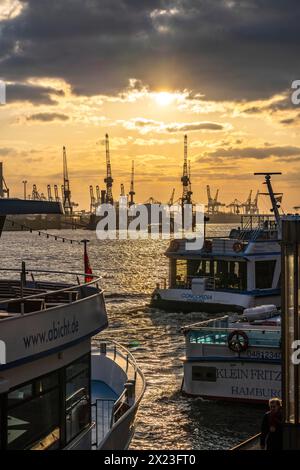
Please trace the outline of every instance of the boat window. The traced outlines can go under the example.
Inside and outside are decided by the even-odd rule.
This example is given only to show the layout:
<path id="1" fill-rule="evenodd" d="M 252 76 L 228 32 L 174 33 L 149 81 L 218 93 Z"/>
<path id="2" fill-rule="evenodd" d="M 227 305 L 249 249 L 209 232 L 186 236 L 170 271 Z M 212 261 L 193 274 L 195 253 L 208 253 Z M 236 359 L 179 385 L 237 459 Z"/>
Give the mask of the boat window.
<path id="1" fill-rule="evenodd" d="M 35 380 L 30 383 L 17 388 L 8 394 L 7 429 L 7 448 L 12 450 L 17 449 L 29 449 L 37 446 L 39 442 L 49 436 L 52 438 L 47 440 L 48 444 L 47 448 L 59 448 L 60 431 L 59 424 L 59 400 L 58 371 L 53 374 L 49 375 L 49 380 L 45 377 L 39 380 Z M 48 387 L 43 387 L 43 384 L 48 384 Z"/>
<path id="2" fill-rule="evenodd" d="M 69 442 L 85 428 L 91 422 L 90 411 L 90 355 L 88 354 L 78 360 L 66 368 L 66 441 Z"/>
<path id="3" fill-rule="evenodd" d="M 216 367 L 195 366 L 192 366 L 192 381 L 197 381 L 216 382 L 217 378 L 217 371 Z"/>
<path id="4" fill-rule="evenodd" d="M 197 262 L 197 265 L 195 270 L 193 274 L 196 276 L 210 276 L 211 274 L 211 262 L 212 261 L 203 259 L 199 262 Z"/>
<path id="5" fill-rule="evenodd" d="M 255 265 L 256 287 L 258 289 L 265 289 L 272 288 L 275 267 L 276 265 L 276 260 L 266 260 L 262 261 L 256 261 Z"/>
<path id="6" fill-rule="evenodd" d="M 187 260 L 176 260 L 176 285 L 177 287 L 181 287 L 185 285 L 187 281 L 187 271 L 188 273 L 187 266 Z"/>
<path id="7" fill-rule="evenodd" d="M 247 265 L 245 261 L 236 261 L 218 260 L 214 262 L 214 271 L 215 285 L 216 289 L 231 289 L 246 290 L 247 286 Z"/>

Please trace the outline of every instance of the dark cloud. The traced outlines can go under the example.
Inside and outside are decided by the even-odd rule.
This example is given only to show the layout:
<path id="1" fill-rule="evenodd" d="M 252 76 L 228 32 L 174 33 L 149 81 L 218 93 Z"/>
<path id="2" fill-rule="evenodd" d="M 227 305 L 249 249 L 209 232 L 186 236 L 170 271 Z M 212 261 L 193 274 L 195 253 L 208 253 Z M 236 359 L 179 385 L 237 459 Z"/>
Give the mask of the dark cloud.
<path id="1" fill-rule="evenodd" d="M 280 123 L 288 126 L 291 125 L 295 124 L 295 125 L 299 123 L 300 121 L 300 114 L 297 114 L 297 115 L 293 117 L 287 118 L 281 120 Z"/>
<path id="2" fill-rule="evenodd" d="M 27 121 L 38 121 L 42 122 L 61 121 L 66 121 L 70 118 L 67 115 L 59 113 L 37 113 L 26 117 Z"/>
<path id="3" fill-rule="evenodd" d="M 225 126 L 221 124 L 212 122 L 197 122 L 193 123 L 185 124 L 178 123 L 171 125 L 167 125 L 166 127 L 166 131 L 171 132 L 183 132 L 196 131 L 203 130 L 220 131 L 225 130 Z"/>
<path id="4" fill-rule="evenodd" d="M 283 93 L 283 96 L 275 100 L 268 104 L 263 104 L 260 106 L 250 106 L 250 107 L 243 110 L 244 113 L 249 114 L 258 114 L 263 112 L 267 112 L 272 114 L 274 113 L 287 111 L 296 109 L 295 108 L 295 106 L 292 102 L 291 97 L 291 91 L 288 90 Z"/>
<path id="5" fill-rule="evenodd" d="M 14 149 L 10 148 L 0 148 L 0 157 L 4 157 L 12 155 L 14 153 Z"/>
<path id="6" fill-rule="evenodd" d="M 52 105 L 56 104 L 56 100 L 52 96 L 63 96 L 65 92 L 49 87 L 42 87 L 42 86 L 18 83 L 13 84 L 8 84 L 6 88 L 6 95 L 7 103 L 18 102 L 23 102 L 28 101 L 37 105 Z"/>
<path id="7" fill-rule="evenodd" d="M 128 121 L 123 120 L 119 121 L 124 127 L 130 130 L 141 130 L 141 132 L 150 132 L 167 133 L 186 132 L 206 130 L 209 131 L 222 131 L 227 130 L 232 126 L 229 124 L 223 124 L 215 122 L 209 121 L 204 121 L 188 123 L 175 122 L 167 124 L 163 122 L 149 119 L 141 118 L 135 118 Z"/>
<path id="8" fill-rule="evenodd" d="M 268 146 L 266 147 L 256 147 L 234 148 L 220 148 L 208 154 L 210 157 L 221 158 L 233 158 L 242 159 L 251 158 L 260 160 L 272 157 L 275 157 L 284 159 L 288 159 L 291 157 L 300 156 L 300 147 L 292 146 Z"/>
<path id="9" fill-rule="evenodd" d="M 204 93 L 208 99 L 249 99 L 266 98 L 277 92 L 288 89 L 292 81 L 300 77 L 300 64 L 298 60 L 300 37 L 299 33 L 300 5 L 299 0 L 85 0 L 22 0 L 25 8 L 18 17 L 1 22 L 1 75 L 13 81 L 22 81 L 30 77 L 54 77 L 65 78 L 72 86 L 75 92 L 89 95 L 97 93 L 113 94 L 126 88 L 129 78 L 134 77 L 153 88 L 164 87 L 193 89 L 194 93 Z"/>

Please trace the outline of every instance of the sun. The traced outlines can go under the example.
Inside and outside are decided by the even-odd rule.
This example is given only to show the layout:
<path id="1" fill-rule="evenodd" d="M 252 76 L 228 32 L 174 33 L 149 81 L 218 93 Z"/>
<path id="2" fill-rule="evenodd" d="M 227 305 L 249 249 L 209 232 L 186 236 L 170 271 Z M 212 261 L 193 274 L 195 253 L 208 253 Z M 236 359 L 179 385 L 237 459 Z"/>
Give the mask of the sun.
<path id="1" fill-rule="evenodd" d="M 157 104 L 161 106 L 167 106 L 171 104 L 174 100 L 175 98 L 173 93 L 162 91 L 163 92 L 158 92 L 154 94 L 154 98 Z"/>

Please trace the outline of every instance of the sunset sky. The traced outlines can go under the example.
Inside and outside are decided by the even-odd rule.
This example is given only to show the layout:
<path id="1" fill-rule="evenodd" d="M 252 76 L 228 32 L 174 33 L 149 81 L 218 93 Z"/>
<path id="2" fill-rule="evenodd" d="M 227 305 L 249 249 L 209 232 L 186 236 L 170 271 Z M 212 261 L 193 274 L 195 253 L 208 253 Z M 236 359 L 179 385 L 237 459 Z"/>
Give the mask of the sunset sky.
<path id="1" fill-rule="evenodd" d="M 254 171 L 282 171 L 283 175 L 276 178 L 275 189 L 284 192 L 283 209 L 287 212 L 300 203 L 299 185 L 300 165 L 300 108 L 291 103 L 291 82 L 300 78 L 299 50 L 300 5 L 298 0 L 14 0 L 0 0 L 0 77 L 7 85 L 7 104 L 0 106 L 0 158 L 4 163 L 5 178 L 13 196 L 23 196 L 22 179 L 28 180 L 28 193 L 35 182 L 40 192 L 46 192 L 47 183 L 60 185 L 62 181 L 62 146 L 66 145 L 67 150 L 72 199 L 83 208 L 89 208 L 89 184 L 104 186 L 105 167 L 104 136 L 109 133 L 115 198 L 119 195 L 121 182 L 129 190 L 131 160 L 135 160 L 136 176 L 136 198 L 140 203 L 151 197 L 167 203 L 174 186 L 176 190 L 175 199 L 181 196 L 181 177 L 183 158 L 183 135 L 187 133 L 192 171 L 193 200 L 206 203 L 206 185 L 210 183 L 213 193 L 220 188 L 220 200 L 227 203 L 236 198 L 245 202 L 250 189 L 262 189 L 262 178 L 253 176 Z M 269 209 L 268 201 L 261 199 L 261 208 Z"/>

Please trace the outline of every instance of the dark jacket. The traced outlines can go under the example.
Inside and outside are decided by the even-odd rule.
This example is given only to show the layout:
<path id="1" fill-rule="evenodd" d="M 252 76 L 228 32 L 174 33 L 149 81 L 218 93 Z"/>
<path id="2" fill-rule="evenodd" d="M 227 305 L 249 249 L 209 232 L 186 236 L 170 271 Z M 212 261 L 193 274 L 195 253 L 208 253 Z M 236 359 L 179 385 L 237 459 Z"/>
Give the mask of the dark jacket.
<path id="1" fill-rule="evenodd" d="M 283 421 L 282 417 L 282 413 L 280 410 L 277 414 L 272 414 L 269 410 L 264 416 L 262 421 L 261 430 L 260 444 L 264 447 L 266 446 L 267 450 L 282 450 L 282 426 Z M 271 428 L 275 428 L 275 430 L 271 432 Z"/>

